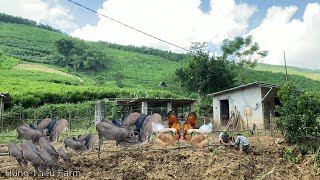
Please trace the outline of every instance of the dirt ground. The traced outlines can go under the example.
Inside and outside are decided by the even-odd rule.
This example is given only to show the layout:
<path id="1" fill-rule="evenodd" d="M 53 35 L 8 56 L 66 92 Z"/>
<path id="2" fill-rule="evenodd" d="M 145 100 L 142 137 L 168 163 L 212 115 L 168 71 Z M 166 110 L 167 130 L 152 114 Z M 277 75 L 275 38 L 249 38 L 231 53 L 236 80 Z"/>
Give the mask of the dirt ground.
<path id="1" fill-rule="evenodd" d="M 242 154 L 230 147 L 218 146 L 211 146 L 204 149 L 189 148 L 173 149 L 179 146 L 177 145 L 162 149 L 155 144 L 151 144 L 140 148 L 136 147 L 129 147 L 117 146 L 112 142 L 107 142 L 101 146 L 101 156 L 99 160 L 97 154 L 97 149 L 80 154 L 71 150 L 67 152 L 72 157 L 72 163 L 67 164 L 60 160 L 59 163 L 60 167 L 59 176 L 51 179 L 304 179 L 308 180 L 313 179 L 320 179 L 320 172 L 315 169 L 312 163 L 308 163 L 307 158 L 298 164 L 289 163 L 288 161 L 281 157 L 283 146 L 278 146 L 274 144 L 274 138 L 267 136 L 248 137 L 251 147 L 249 154 Z M 22 175 L 26 179 L 42 179 L 45 178 L 33 173 L 34 169 L 30 164 L 26 167 L 20 168 L 15 159 L 7 156 L 1 156 L 0 161 L 0 178 L 8 179 L 11 171 L 11 179 L 20 179 Z M 0 152 L 7 152 L 6 145 L 0 145 Z M 191 146 L 186 142 L 180 142 L 181 147 Z M 12 177 L 18 170 L 20 177 Z M 63 143 L 58 143 L 54 147 L 60 147 Z M 217 139 L 211 139 L 216 144 Z"/>

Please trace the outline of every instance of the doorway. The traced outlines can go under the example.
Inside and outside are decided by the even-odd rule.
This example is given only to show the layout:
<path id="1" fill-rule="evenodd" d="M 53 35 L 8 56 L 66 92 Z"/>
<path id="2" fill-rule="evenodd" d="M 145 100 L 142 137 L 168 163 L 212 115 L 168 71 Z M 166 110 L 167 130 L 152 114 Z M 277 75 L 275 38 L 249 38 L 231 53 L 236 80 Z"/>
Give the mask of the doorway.
<path id="1" fill-rule="evenodd" d="M 281 103 L 279 97 L 275 97 L 274 100 L 275 104 L 275 108 L 277 106 L 281 106 Z M 275 117 L 279 117 L 280 116 L 279 112 L 275 111 Z"/>
<path id="2" fill-rule="evenodd" d="M 220 100 L 220 122 L 221 126 L 226 126 L 229 120 L 229 101 L 228 99 L 226 100 Z"/>

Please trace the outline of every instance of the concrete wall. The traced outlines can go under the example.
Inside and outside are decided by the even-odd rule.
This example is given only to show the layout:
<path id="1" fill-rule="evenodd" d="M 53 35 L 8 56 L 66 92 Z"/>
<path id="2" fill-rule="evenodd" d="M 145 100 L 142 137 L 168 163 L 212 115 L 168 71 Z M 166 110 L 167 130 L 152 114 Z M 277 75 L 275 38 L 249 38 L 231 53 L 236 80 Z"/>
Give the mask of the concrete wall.
<path id="1" fill-rule="evenodd" d="M 264 128 L 264 124 L 263 109 L 262 104 L 258 107 L 257 107 L 261 101 L 262 99 L 262 94 L 261 87 L 253 86 L 249 87 L 248 87 L 241 89 L 243 90 L 240 89 L 214 96 L 213 99 L 213 116 L 214 122 L 218 129 L 222 129 L 220 122 L 220 100 L 224 100 L 228 99 L 229 101 L 229 113 L 231 116 L 231 111 L 234 110 L 235 105 L 238 111 L 239 111 L 244 122 L 244 127 L 247 128 L 252 129 L 254 123 L 255 124 L 257 125 L 259 129 L 263 129 Z"/>

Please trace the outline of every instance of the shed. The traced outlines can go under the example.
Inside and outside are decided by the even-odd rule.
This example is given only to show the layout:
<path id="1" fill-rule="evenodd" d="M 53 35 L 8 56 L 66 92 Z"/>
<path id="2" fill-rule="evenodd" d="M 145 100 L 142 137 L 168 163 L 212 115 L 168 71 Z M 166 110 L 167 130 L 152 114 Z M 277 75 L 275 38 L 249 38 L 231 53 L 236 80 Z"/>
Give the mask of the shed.
<path id="1" fill-rule="evenodd" d="M 137 112 L 145 114 L 150 114 L 157 113 L 161 114 L 162 118 L 165 119 L 167 118 L 167 113 L 170 111 L 174 111 L 177 113 L 178 117 L 183 117 L 185 112 L 193 112 L 194 110 L 194 104 L 196 100 L 192 99 L 184 99 L 164 98 L 136 98 L 132 99 L 118 99 L 116 104 L 120 106 L 124 106 L 128 107 L 128 113 Z"/>
<path id="2" fill-rule="evenodd" d="M 3 131 L 3 125 L 4 127 L 3 120 L 4 104 L 5 102 L 10 100 L 10 96 L 9 93 L 0 92 L 0 122 L 1 128 L 0 130 Z"/>
<path id="3" fill-rule="evenodd" d="M 237 114 L 238 113 L 243 123 L 243 127 L 246 129 L 270 129 L 271 116 L 275 117 L 277 115 L 275 112 L 275 106 L 280 104 L 279 98 L 277 97 L 277 93 L 281 86 L 278 85 L 259 82 L 254 82 L 229 89 L 209 94 L 212 98 L 213 106 L 213 119 L 215 123 L 220 129 L 224 129 L 230 121 L 232 114 Z"/>

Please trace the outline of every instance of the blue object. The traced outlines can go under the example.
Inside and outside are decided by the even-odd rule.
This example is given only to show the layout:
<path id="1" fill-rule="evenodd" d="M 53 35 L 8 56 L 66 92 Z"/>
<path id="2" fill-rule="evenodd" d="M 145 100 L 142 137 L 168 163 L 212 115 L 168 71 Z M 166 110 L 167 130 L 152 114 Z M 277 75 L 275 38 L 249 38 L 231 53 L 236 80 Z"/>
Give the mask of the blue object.
<path id="1" fill-rule="evenodd" d="M 85 146 L 88 147 L 88 144 L 90 139 L 92 135 L 90 133 L 85 139 Z"/>
<path id="2" fill-rule="evenodd" d="M 136 124 L 136 132 L 137 130 L 140 134 L 140 129 L 143 123 L 147 116 L 146 114 L 141 114 L 141 115 L 137 120 L 135 126 Z"/>
<path id="3" fill-rule="evenodd" d="M 112 123 L 119 127 L 121 127 L 121 126 L 120 122 L 116 119 L 112 120 Z"/>
<path id="4" fill-rule="evenodd" d="M 38 120 L 37 122 L 37 126 L 41 121 L 42 123 L 42 120 Z"/>
<path id="5" fill-rule="evenodd" d="M 49 124 L 47 128 L 48 130 L 47 134 L 48 132 L 48 135 L 51 135 L 51 133 L 55 124 L 57 121 L 58 120 L 52 120 Z"/>
<path id="6" fill-rule="evenodd" d="M 30 128 L 35 129 L 36 129 L 36 128 L 33 123 L 30 123 L 29 127 L 30 125 Z"/>

